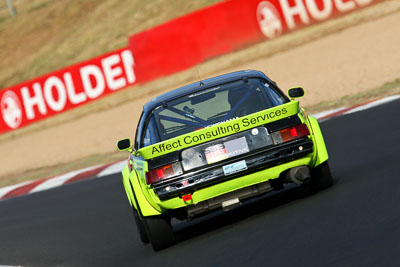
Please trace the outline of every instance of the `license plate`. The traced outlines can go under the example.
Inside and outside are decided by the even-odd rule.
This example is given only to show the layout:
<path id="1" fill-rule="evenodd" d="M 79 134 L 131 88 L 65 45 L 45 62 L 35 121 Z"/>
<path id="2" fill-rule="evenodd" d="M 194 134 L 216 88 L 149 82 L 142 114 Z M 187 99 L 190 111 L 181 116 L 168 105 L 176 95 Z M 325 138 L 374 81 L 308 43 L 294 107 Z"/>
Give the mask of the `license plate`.
<path id="1" fill-rule="evenodd" d="M 243 161 L 236 162 L 228 165 L 223 166 L 223 169 L 225 176 L 229 175 L 245 170 L 247 170 L 247 165 L 245 160 L 241 160 Z"/>

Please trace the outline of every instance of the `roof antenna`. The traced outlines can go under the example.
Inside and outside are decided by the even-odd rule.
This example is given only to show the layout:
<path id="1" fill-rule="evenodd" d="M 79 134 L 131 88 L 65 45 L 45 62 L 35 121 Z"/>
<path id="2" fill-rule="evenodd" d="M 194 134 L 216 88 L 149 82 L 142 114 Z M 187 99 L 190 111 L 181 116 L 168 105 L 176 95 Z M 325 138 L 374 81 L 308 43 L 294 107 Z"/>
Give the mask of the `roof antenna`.
<path id="1" fill-rule="evenodd" d="M 197 66 L 195 66 L 195 67 L 198 77 L 200 84 L 200 86 L 204 86 L 204 84 L 201 79 L 200 76 Z"/>

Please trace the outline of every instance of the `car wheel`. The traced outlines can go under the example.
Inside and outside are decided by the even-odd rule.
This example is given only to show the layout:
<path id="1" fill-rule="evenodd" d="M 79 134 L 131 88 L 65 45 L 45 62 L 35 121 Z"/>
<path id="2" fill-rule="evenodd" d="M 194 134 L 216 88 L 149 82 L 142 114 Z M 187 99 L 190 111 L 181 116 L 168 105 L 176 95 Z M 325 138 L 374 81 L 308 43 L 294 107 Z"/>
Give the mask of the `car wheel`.
<path id="1" fill-rule="evenodd" d="M 317 190 L 321 190 L 332 186 L 333 184 L 333 180 L 328 161 L 325 161 L 325 162 L 321 164 L 316 167 L 311 171 L 312 181 L 314 183 Z"/>
<path id="2" fill-rule="evenodd" d="M 156 251 L 169 247 L 175 243 L 175 235 L 172 227 L 170 221 L 166 218 L 162 216 L 150 216 L 148 217 L 143 217 L 143 221 L 149 238 L 153 248 Z"/>
<path id="3" fill-rule="evenodd" d="M 144 243 L 149 243 L 150 241 L 146 232 L 146 230 L 143 221 L 140 219 L 138 214 L 134 207 L 133 210 L 133 212 L 136 225 L 138 233 L 139 233 L 140 240 Z"/>
<path id="4" fill-rule="evenodd" d="M 318 191 L 329 187 L 333 185 L 333 181 L 332 176 L 328 162 L 329 161 L 325 161 L 325 162 L 319 165 L 313 169 L 311 171 L 311 181 L 305 184 L 302 184 L 301 189 L 302 187 L 302 192 L 305 196 L 316 193 Z"/>

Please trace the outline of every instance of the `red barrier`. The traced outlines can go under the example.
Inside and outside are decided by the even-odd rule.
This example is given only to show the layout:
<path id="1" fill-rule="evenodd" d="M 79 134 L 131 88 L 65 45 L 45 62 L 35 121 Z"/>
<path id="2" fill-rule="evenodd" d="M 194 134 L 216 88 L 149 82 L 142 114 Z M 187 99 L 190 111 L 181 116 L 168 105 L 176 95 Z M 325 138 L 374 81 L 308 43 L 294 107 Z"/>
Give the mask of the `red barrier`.
<path id="1" fill-rule="evenodd" d="M 330 19 L 378 2 L 383 0 L 253 0 L 231 0 L 216 4 L 189 14 L 130 37 L 130 47 L 135 56 L 136 68 L 138 82 L 144 82 L 185 69 L 213 57 L 224 54 L 266 39 L 270 39 L 282 34 L 301 28 L 305 26 Z"/>
<path id="2" fill-rule="evenodd" d="M 126 48 L 114 51 L 93 59 L 59 70 L 55 72 L 12 87 L 0 91 L 0 107 L 2 116 L 0 118 L 0 133 L 19 128 L 34 122 L 79 106 L 97 99 L 103 96 L 136 83 L 136 76 L 134 70 L 134 60 L 131 51 Z"/>

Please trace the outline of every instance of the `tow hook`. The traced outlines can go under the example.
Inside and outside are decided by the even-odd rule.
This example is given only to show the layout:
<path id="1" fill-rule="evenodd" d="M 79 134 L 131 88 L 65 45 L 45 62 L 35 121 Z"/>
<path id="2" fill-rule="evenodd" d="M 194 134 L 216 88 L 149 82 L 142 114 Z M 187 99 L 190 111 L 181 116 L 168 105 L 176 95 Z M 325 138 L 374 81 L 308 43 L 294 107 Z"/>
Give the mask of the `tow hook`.
<path id="1" fill-rule="evenodd" d="M 179 194 L 179 198 L 180 198 L 187 204 L 192 202 L 193 200 L 192 198 L 193 192 L 187 192 Z"/>

